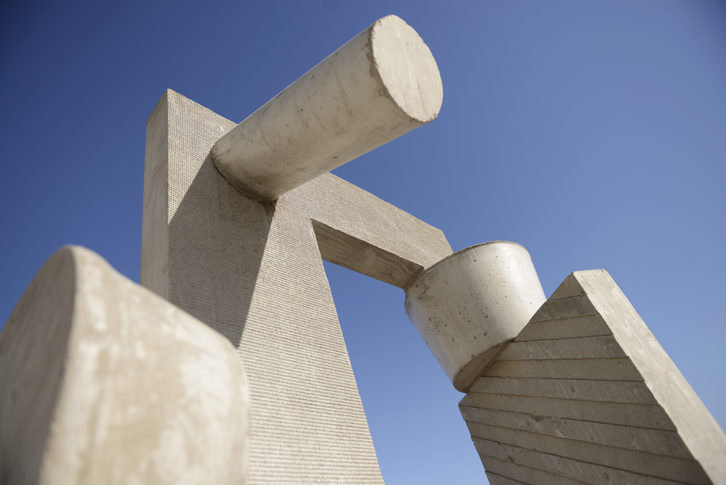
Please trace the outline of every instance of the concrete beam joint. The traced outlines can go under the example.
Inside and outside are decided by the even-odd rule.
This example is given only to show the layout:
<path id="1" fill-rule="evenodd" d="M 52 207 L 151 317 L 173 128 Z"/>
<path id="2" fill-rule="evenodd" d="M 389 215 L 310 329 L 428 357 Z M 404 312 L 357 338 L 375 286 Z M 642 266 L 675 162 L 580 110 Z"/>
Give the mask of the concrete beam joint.
<path id="1" fill-rule="evenodd" d="M 212 155 L 219 170 L 232 185 L 248 196 L 267 201 L 274 201 L 282 194 L 314 178 L 370 151 L 436 118 L 443 100 L 443 87 L 436 63 L 428 47 L 414 30 L 399 17 L 391 15 L 378 20 L 301 77 L 218 140 L 212 149 Z"/>

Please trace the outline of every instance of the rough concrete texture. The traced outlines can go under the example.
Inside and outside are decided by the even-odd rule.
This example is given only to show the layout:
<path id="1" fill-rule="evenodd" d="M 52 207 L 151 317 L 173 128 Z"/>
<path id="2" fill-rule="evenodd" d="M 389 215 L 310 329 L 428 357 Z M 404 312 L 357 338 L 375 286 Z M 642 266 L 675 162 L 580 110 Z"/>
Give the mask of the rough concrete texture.
<path id="1" fill-rule="evenodd" d="M 381 475 L 320 255 L 336 255 L 338 263 L 396 285 L 404 285 L 412 276 L 452 252 L 441 232 L 331 174 L 325 174 L 283 195 L 275 204 L 261 203 L 240 194 L 217 171 L 209 154 L 214 143 L 236 124 L 170 90 L 166 93 L 148 120 L 147 131 L 141 282 L 225 335 L 237 347 L 248 374 L 251 397 L 250 483 L 382 483 Z M 328 234 L 333 231 L 343 235 L 340 239 Z M 368 248 L 359 254 L 355 247 Z"/>
<path id="2" fill-rule="evenodd" d="M 726 438 L 720 428 L 612 279 L 604 270 L 573 272 L 537 312 L 515 340 L 506 346 L 490 368 L 480 377 L 459 405 L 491 483 L 691 484 L 726 483 Z"/>
<path id="3" fill-rule="evenodd" d="M 248 398 L 244 375 L 235 351 L 224 338 L 184 312 L 117 273 L 98 255 L 80 247 L 66 247 L 54 254 L 38 272 L 11 315 L 0 337 L 0 462 L 0 482 L 4 484 L 170 484 L 245 483 L 248 424 Z"/>
<path id="4" fill-rule="evenodd" d="M 213 156 L 219 169 L 235 187 L 254 198 L 269 201 L 277 199 L 281 194 L 370 151 L 436 118 L 443 100 L 443 88 L 436 63 L 428 47 L 413 29 L 394 14 L 379 20 L 344 45 L 231 130 L 214 145 Z"/>
<path id="5" fill-rule="evenodd" d="M 415 280 L 407 291 L 405 303 L 406 312 L 457 389 L 465 393 L 503 346 L 515 337 L 546 299 L 529 253 L 520 244 L 504 241 L 495 241 L 467 248 L 447 257 L 426 270 Z"/>

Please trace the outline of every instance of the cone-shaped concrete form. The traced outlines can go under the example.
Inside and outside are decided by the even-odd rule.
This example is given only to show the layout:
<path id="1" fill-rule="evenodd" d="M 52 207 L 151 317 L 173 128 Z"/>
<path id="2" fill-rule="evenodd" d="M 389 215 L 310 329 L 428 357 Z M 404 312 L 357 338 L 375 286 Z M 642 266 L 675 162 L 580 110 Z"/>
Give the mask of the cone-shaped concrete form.
<path id="1" fill-rule="evenodd" d="M 400 18 L 390 15 L 379 20 L 344 45 L 272 99 L 225 135 L 214 145 L 213 154 L 217 167 L 229 182 L 245 194 L 264 200 L 275 200 L 283 193 L 321 174 L 331 170 L 436 118 L 442 104 L 443 90 L 437 65 L 429 49 L 416 32 Z"/>
<path id="2" fill-rule="evenodd" d="M 546 299 L 528 251 L 519 244 L 503 241 L 495 241 L 471 247 L 453 254 L 426 270 L 408 290 L 405 304 L 406 312 L 457 389 L 465 392 L 493 358 L 502 345 L 515 337 Z"/>

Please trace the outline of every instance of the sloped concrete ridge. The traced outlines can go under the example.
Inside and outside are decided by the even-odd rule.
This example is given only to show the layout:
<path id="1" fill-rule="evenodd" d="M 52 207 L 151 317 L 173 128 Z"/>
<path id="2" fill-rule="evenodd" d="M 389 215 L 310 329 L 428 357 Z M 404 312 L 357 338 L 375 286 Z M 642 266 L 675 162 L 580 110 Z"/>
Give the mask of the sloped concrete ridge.
<path id="1" fill-rule="evenodd" d="M 0 482 L 11 484 L 170 484 L 246 484 L 246 456 L 249 406 L 244 372 L 235 350 L 224 337 L 176 307 L 117 273 L 98 255 L 81 247 L 64 247 L 53 255 L 41 268 L 18 303 L 0 336 L 0 387 L 4 396 L 0 403 Z"/>
<path id="2" fill-rule="evenodd" d="M 356 158 L 436 118 L 443 100 L 443 87 L 436 63 L 428 47 L 414 30 L 396 15 L 390 15 L 379 20 L 341 47 L 232 129 L 214 144 L 213 155 L 218 169 L 232 185 L 250 197 L 266 201 L 276 200 L 280 195 L 316 177 Z"/>
<path id="3" fill-rule="evenodd" d="M 538 311 L 514 341 L 508 344 L 460 402 L 460 408 L 491 483 L 694 484 L 726 484 L 726 437 L 706 408 L 606 271 L 578 271 L 570 275 Z"/>
<path id="4" fill-rule="evenodd" d="M 461 250 L 445 258 L 424 271 L 407 290 L 405 304 L 406 312 L 457 389 L 465 393 L 505 343 L 513 339 L 545 300 L 545 295 L 528 251 L 521 245 L 506 241 L 493 241 Z"/>

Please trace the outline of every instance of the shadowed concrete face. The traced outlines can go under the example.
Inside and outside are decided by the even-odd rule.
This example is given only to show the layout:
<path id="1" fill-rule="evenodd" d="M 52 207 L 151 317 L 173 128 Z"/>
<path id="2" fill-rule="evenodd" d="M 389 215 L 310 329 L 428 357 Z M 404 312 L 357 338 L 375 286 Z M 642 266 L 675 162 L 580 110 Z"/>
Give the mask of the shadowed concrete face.
<path id="1" fill-rule="evenodd" d="M 11 315 L 0 337 L 0 385 L 4 398 L 0 400 L 0 482 L 11 484 L 192 484 L 221 483 L 231 485 L 245 483 L 248 399 L 245 375 L 234 350 L 225 339 L 194 318 L 114 271 L 102 258 L 83 248 L 67 247 L 54 254 L 39 271 Z"/>
<path id="2" fill-rule="evenodd" d="M 282 194 L 304 183 L 400 136 L 436 118 L 443 100 L 443 88 L 436 63 L 429 49 L 415 31 L 398 17 L 391 15 L 379 20 L 344 45 L 231 130 L 214 144 L 213 157 L 220 171 L 232 185 L 250 197 L 267 201 L 275 200 Z"/>

